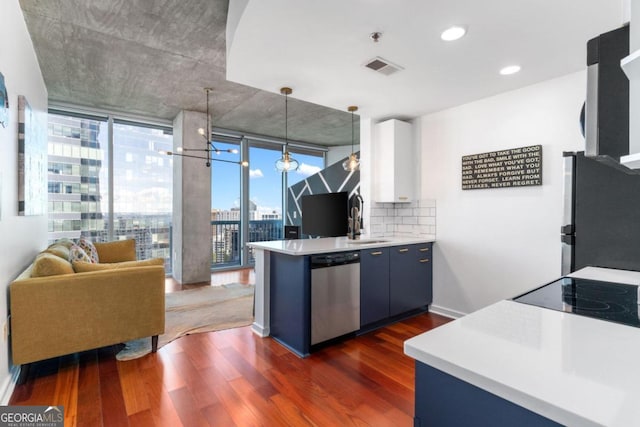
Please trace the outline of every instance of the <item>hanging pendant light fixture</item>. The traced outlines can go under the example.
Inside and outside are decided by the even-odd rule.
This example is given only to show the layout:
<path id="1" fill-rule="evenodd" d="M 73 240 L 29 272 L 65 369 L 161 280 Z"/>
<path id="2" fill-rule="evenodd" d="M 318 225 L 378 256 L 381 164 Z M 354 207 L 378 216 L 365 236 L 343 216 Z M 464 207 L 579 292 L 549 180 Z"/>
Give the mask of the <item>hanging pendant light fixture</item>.
<path id="1" fill-rule="evenodd" d="M 283 147 L 283 152 L 282 157 L 275 162 L 276 169 L 280 172 L 285 172 L 294 171 L 298 169 L 299 165 L 298 161 L 293 158 L 288 151 L 288 95 L 292 94 L 292 89 L 288 87 L 284 87 L 279 90 L 281 94 L 285 95 L 285 143 Z"/>
<path id="2" fill-rule="evenodd" d="M 212 153 L 218 155 L 224 152 L 234 154 L 238 153 L 238 149 L 219 149 L 213 144 L 209 110 L 209 94 L 213 89 L 208 87 L 204 89 L 206 93 L 206 129 L 202 128 L 198 128 L 198 133 L 203 136 L 206 142 L 205 148 L 199 149 L 177 147 L 176 152 L 166 151 L 160 151 L 161 154 L 182 156 L 206 160 L 206 166 L 210 167 L 212 161 L 215 161 L 238 164 L 247 167 L 249 162 L 245 161 L 237 161 L 213 158 Z M 184 152 L 203 152 L 207 154 L 198 156 L 199 155 L 184 154 Z"/>
<path id="3" fill-rule="evenodd" d="M 351 113 L 352 129 L 352 141 L 351 148 L 352 148 L 350 156 L 344 161 L 342 165 L 345 171 L 355 171 L 359 170 L 360 162 L 354 150 L 354 140 L 355 136 L 354 131 L 354 113 L 358 110 L 358 106 L 349 106 L 347 110 Z"/>

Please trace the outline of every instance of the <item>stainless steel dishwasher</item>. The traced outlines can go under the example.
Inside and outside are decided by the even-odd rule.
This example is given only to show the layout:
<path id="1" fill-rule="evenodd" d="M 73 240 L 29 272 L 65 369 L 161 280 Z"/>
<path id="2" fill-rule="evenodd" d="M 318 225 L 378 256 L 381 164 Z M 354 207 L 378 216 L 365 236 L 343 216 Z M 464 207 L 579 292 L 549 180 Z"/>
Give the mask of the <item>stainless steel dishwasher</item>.
<path id="1" fill-rule="evenodd" d="M 360 326 L 360 255 L 358 251 L 311 255 L 311 345 L 316 344 L 359 330 Z"/>

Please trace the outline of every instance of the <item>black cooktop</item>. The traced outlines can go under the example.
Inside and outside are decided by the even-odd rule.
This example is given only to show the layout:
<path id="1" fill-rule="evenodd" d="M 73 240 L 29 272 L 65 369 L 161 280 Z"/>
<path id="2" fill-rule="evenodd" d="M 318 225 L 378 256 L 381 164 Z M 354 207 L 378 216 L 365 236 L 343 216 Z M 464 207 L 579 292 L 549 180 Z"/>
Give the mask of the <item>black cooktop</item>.
<path id="1" fill-rule="evenodd" d="M 638 286 L 609 282 L 605 282 L 585 279 L 564 277 L 513 299 L 518 302 L 546 308 L 624 324 L 640 328 L 640 320 L 638 316 Z"/>

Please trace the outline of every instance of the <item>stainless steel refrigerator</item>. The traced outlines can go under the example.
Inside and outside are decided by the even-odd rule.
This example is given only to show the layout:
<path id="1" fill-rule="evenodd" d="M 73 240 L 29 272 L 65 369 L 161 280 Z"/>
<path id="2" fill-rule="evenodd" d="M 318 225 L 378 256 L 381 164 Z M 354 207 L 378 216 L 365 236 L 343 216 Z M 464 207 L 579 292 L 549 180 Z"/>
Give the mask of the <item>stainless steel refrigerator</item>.
<path id="1" fill-rule="evenodd" d="M 640 271 L 640 176 L 608 157 L 587 157 L 582 153 L 565 153 L 565 195 L 564 217 L 562 229 L 562 273 L 565 274 L 587 266 L 595 266 Z"/>

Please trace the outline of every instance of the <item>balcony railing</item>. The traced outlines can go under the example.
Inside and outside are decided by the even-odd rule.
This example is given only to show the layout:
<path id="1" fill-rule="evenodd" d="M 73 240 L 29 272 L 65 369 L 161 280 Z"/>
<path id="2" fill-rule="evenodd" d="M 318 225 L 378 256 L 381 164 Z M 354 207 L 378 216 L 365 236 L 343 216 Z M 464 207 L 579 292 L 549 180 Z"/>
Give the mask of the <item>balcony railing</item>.
<path id="1" fill-rule="evenodd" d="M 212 268 L 219 268 L 231 266 L 237 266 L 241 264 L 240 221 L 225 221 L 211 220 L 213 249 L 211 264 Z M 249 232 L 247 238 L 248 242 L 279 240 L 283 239 L 283 225 L 282 220 L 251 220 L 249 223 Z M 252 248 L 248 248 L 248 264 L 254 264 L 255 260 Z"/>

